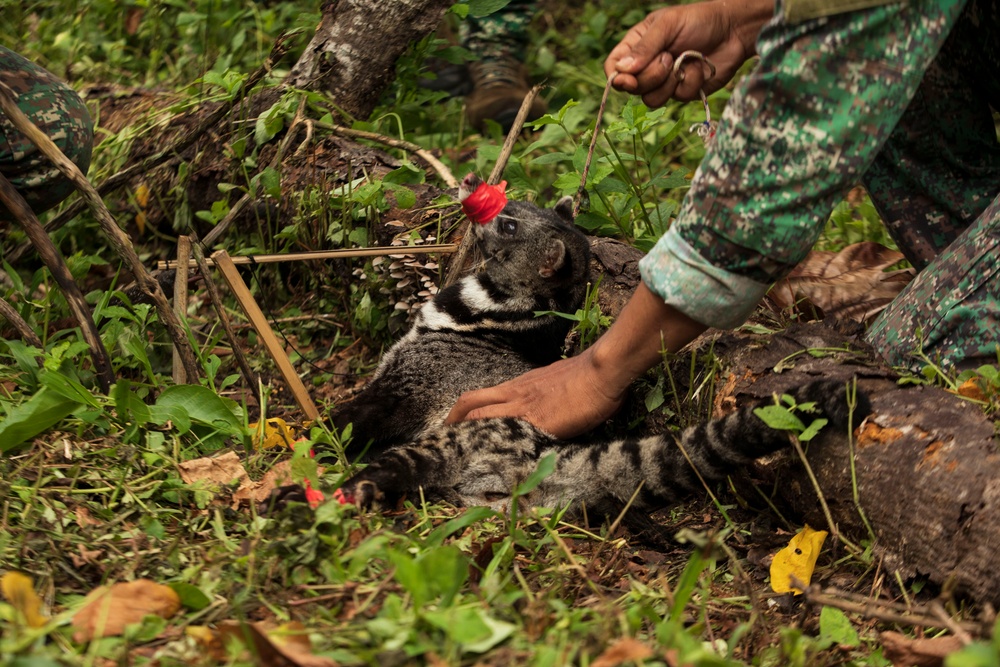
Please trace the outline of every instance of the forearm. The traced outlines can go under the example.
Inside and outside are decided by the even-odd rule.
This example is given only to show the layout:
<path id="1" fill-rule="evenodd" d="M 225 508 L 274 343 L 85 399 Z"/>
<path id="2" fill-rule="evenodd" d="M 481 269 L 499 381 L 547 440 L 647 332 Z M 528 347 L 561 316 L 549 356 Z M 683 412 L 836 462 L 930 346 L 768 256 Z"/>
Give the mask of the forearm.
<path id="1" fill-rule="evenodd" d="M 664 351 L 675 352 L 699 335 L 707 328 L 667 304 L 641 282 L 634 294 L 613 325 L 588 351 L 595 373 L 605 385 L 610 395 L 618 396 L 624 394 L 631 382 L 660 361 Z"/>

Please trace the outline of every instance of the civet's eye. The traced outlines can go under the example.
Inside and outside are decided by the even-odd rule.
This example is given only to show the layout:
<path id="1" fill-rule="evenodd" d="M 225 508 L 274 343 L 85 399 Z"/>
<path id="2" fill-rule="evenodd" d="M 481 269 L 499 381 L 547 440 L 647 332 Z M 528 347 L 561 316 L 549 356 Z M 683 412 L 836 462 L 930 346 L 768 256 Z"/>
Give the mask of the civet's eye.
<path id="1" fill-rule="evenodd" d="M 501 233 L 509 235 L 514 235 L 517 230 L 517 221 L 509 219 L 505 219 L 500 222 L 500 229 Z"/>

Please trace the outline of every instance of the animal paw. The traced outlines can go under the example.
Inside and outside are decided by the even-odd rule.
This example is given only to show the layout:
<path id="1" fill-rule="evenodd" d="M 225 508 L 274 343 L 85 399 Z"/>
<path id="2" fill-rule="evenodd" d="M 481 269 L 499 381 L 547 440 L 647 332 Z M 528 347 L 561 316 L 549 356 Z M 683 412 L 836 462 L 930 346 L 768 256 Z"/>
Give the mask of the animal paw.
<path id="1" fill-rule="evenodd" d="M 384 499 L 384 495 L 373 481 L 361 479 L 353 478 L 346 482 L 333 493 L 333 497 L 341 504 L 352 504 L 364 509 L 368 509 L 375 503 Z"/>

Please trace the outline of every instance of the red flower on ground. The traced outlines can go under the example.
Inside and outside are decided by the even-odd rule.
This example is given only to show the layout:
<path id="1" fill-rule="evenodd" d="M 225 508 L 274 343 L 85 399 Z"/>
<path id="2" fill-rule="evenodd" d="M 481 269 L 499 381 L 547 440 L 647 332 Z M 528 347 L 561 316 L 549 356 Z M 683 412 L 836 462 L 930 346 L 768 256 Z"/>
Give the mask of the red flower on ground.
<path id="1" fill-rule="evenodd" d="M 471 221 L 481 224 L 486 224 L 494 219 L 506 205 L 507 199 L 505 192 L 507 181 L 502 181 L 496 185 L 490 185 L 482 183 L 462 201 L 462 207 L 465 214 Z"/>

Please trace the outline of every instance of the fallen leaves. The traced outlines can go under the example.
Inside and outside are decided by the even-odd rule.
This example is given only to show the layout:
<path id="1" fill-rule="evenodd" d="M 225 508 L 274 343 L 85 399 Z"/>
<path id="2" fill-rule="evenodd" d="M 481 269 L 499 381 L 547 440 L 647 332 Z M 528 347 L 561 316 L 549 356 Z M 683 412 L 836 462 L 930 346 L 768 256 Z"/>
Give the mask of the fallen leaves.
<path id="1" fill-rule="evenodd" d="M 82 643 L 97 638 L 121 635 L 128 625 L 141 622 L 147 615 L 155 615 L 169 620 L 181 607 L 179 596 L 171 588 L 146 579 L 100 587 L 90 593 L 72 620 L 74 641 Z"/>
<path id="2" fill-rule="evenodd" d="M 909 282 L 916 273 L 912 268 L 886 271 L 887 268 L 904 260 L 903 254 L 874 242 L 862 242 L 848 246 L 839 252 L 813 251 L 784 279 L 773 286 L 768 295 L 777 310 L 812 305 L 825 315 L 867 323 L 884 309 Z"/>
<path id="3" fill-rule="evenodd" d="M 816 531 L 807 525 L 798 533 L 791 538 L 788 545 L 775 554 L 770 569 L 771 588 L 778 593 L 784 593 L 791 592 L 795 595 L 800 595 L 803 591 L 793 585 L 793 579 L 807 586 L 810 582 L 817 559 L 828 531 Z"/>
<path id="4" fill-rule="evenodd" d="M 281 486 L 293 483 L 290 460 L 281 461 L 273 466 L 259 481 L 252 480 L 235 452 L 229 451 L 215 457 L 207 457 L 192 460 L 178 464 L 183 482 L 192 485 L 199 484 L 215 492 L 221 491 L 223 487 L 238 485 L 231 498 L 231 506 L 235 509 L 242 503 L 259 503 L 265 501 L 273 490 Z M 306 500 L 314 507 L 324 499 L 321 493 L 307 486 Z"/>
<path id="5" fill-rule="evenodd" d="M 238 641 L 250 649 L 256 664 L 268 667 L 336 667 L 337 663 L 331 659 L 314 655 L 306 629 L 301 623 L 294 621 L 276 627 L 263 623 L 242 623 L 235 621 L 226 621 L 219 624 L 217 629 L 198 626 L 189 627 L 186 632 L 213 659 L 219 662 L 227 662 L 229 658 L 225 647 L 228 642 Z"/>
<path id="6" fill-rule="evenodd" d="M 627 662 L 639 663 L 653 656 L 653 651 L 645 644 L 633 638 L 622 638 L 606 649 L 591 663 L 592 667 L 615 667 Z"/>
<path id="7" fill-rule="evenodd" d="M 885 657 L 889 659 L 895 667 L 937 667 L 944 664 L 944 660 L 948 655 L 961 649 L 963 645 L 960 639 L 954 636 L 944 636 L 929 638 L 921 638 L 911 639 L 897 632 L 888 631 L 881 633 L 879 637 L 883 646 Z"/>

